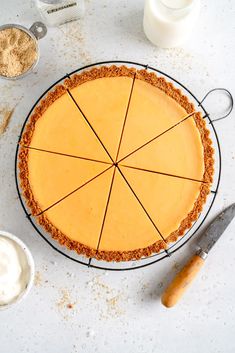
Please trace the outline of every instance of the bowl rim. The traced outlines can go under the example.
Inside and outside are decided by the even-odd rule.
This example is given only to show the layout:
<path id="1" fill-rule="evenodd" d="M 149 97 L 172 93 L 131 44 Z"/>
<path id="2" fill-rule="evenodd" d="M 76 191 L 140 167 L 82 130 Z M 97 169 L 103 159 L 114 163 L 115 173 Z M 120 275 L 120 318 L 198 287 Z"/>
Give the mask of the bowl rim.
<path id="1" fill-rule="evenodd" d="M 31 252 L 24 242 L 19 238 L 15 235 L 7 231 L 0 230 L 0 237 L 4 237 L 9 239 L 16 243 L 22 250 L 26 257 L 27 262 L 29 267 L 29 279 L 25 289 L 17 296 L 13 302 L 8 304 L 0 305 L 0 311 L 8 309 L 20 303 L 29 293 L 32 287 L 34 282 L 35 272 L 35 265 L 33 257 Z"/>

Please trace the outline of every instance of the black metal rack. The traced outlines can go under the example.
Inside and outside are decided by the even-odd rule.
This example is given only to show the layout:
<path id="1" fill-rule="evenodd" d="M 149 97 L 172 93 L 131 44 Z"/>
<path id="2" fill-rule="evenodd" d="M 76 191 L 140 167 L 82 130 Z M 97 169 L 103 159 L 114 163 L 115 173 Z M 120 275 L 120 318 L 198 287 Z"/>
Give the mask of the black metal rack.
<path id="1" fill-rule="evenodd" d="M 181 89 L 185 95 L 188 95 L 193 103 L 198 106 L 198 111 L 202 111 L 203 118 L 207 120 L 207 127 L 210 131 L 213 142 L 213 146 L 215 150 L 215 174 L 213 184 L 211 188 L 211 192 L 204 207 L 203 211 L 197 220 L 193 224 L 191 228 L 179 239 L 166 250 L 161 251 L 161 252 L 139 260 L 124 262 L 109 262 L 99 261 L 95 259 L 89 259 L 68 250 L 52 239 L 50 235 L 43 230 L 27 210 L 27 207 L 21 195 L 20 186 L 18 176 L 18 163 L 19 143 L 17 144 L 15 159 L 15 174 L 16 186 L 20 201 L 27 218 L 38 233 L 54 250 L 73 261 L 93 268 L 116 271 L 138 269 L 150 265 L 170 256 L 188 242 L 201 227 L 205 221 L 211 209 L 216 197 L 220 183 L 221 171 L 221 151 L 218 136 L 214 124 L 215 121 L 220 120 L 228 116 L 231 112 L 233 108 L 233 99 L 231 94 L 228 90 L 221 88 L 217 88 L 210 91 L 206 94 L 202 100 L 198 100 L 194 94 L 191 91 L 178 81 L 167 74 L 150 66 L 130 61 L 120 61 L 105 61 L 85 66 L 67 74 L 48 88 L 35 103 L 25 120 L 19 137 L 19 142 L 24 132 L 25 127 L 34 109 L 44 96 L 58 84 L 73 74 L 81 72 L 89 68 L 102 65 L 125 65 L 131 67 L 141 68 L 149 71 L 156 72 L 160 76 L 166 77 L 168 81 L 173 82 L 175 86 Z M 231 103 L 230 108 L 226 115 L 213 120 L 202 104 L 208 95 L 216 90 L 222 90 L 229 95 Z"/>

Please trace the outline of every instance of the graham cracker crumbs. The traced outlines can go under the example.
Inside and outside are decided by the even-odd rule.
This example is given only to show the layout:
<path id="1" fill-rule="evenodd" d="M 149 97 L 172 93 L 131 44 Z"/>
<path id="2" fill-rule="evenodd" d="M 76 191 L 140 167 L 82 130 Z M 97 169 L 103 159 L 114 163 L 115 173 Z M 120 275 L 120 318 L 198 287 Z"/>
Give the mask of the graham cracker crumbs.
<path id="1" fill-rule="evenodd" d="M 101 281 L 101 276 L 97 276 L 92 279 L 94 280 L 87 283 L 89 289 L 93 295 L 94 296 L 94 300 L 97 301 L 98 307 L 98 314 L 100 318 L 100 319 L 104 319 L 117 318 L 123 315 L 126 312 L 121 308 L 120 304 L 121 300 L 123 297 L 123 293 L 118 290 L 115 289 L 110 287 L 106 284 Z"/>
<path id="2" fill-rule="evenodd" d="M 57 303 L 57 306 L 60 307 L 65 307 L 67 304 L 69 300 L 70 296 L 68 290 L 64 289 L 62 289 L 61 292 L 61 296 Z"/>
<path id="3" fill-rule="evenodd" d="M 35 272 L 34 282 L 35 286 L 36 286 L 38 287 L 42 285 L 42 276 L 40 272 L 38 271 Z"/>
<path id="4" fill-rule="evenodd" d="M 60 297 L 58 301 L 57 300 L 56 305 L 59 311 L 63 316 L 63 318 L 67 320 L 69 318 L 68 313 L 69 310 L 73 315 L 75 307 L 77 303 L 77 301 L 72 300 L 71 295 L 71 294 L 68 289 L 65 288 L 60 290 Z"/>
<path id="5" fill-rule="evenodd" d="M 14 110 L 14 108 L 9 110 L 10 109 L 4 108 L 0 110 L 0 137 L 5 132 L 10 122 L 10 120 L 13 114 Z"/>
<path id="6" fill-rule="evenodd" d="M 148 283 L 143 283 L 141 287 L 141 290 L 144 291 L 148 289 L 149 287 L 149 283 L 147 282 Z"/>
<path id="7" fill-rule="evenodd" d="M 115 296 L 109 299 L 106 299 L 107 307 L 108 307 L 108 311 L 116 311 L 120 308 L 118 308 L 118 304 L 120 299 L 120 296 L 118 295 L 116 296 Z"/>
<path id="8" fill-rule="evenodd" d="M 80 22 L 75 26 L 74 27 L 72 23 L 68 23 L 64 26 L 58 29 L 62 32 L 64 41 L 64 46 L 65 48 L 70 47 L 71 49 L 68 54 L 67 50 L 63 55 L 67 56 L 71 61 L 71 58 L 76 58 L 76 60 L 79 56 L 80 61 L 84 63 L 84 64 L 91 63 L 92 59 L 85 40 L 83 24 Z"/>
<path id="9" fill-rule="evenodd" d="M 20 29 L 16 28 L 7 28 L 0 31 L 0 75 L 8 77 L 14 77 L 18 76 L 22 74 L 30 69 L 37 59 L 38 54 L 37 47 L 34 40 L 27 33 Z"/>

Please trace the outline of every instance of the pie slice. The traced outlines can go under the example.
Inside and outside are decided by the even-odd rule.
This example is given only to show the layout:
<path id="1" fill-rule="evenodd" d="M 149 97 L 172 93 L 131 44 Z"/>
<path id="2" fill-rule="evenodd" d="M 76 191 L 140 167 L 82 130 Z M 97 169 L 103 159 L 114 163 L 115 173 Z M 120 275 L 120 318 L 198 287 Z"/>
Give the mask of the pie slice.
<path id="1" fill-rule="evenodd" d="M 156 253 L 160 248 L 164 248 L 165 245 L 160 234 L 148 217 L 128 185 L 118 170 L 116 170 L 115 176 L 112 189 L 100 242 L 99 251 L 103 257 L 111 252 L 112 257 L 114 256 L 117 261 L 120 256 L 120 252 L 123 256 L 137 258 L 155 251 Z M 113 252 L 116 252 L 115 256 Z"/>
<path id="2" fill-rule="evenodd" d="M 83 187 L 49 209 L 42 214 L 38 218 L 39 223 L 45 227 L 50 229 L 54 238 L 67 245 L 69 248 L 74 249 L 80 252 L 82 250 L 87 256 L 94 255 L 96 251 L 99 239 L 104 214 L 104 210 L 106 205 L 112 177 L 113 173 L 113 168 L 111 168 Z"/>
<path id="3" fill-rule="evenodd" d="M 145 206 L 147 211 L 157 226 L 163 237 L 167 242 L 172 241 L 172 238 L 177 239 L 176 232 L 178 236 L 183 234 L 185 229 L 190 227 L 191 223 L 195 218 L 192 213 L 196 214 L 200 209 L 197 200 L 210 190 L 209 189 L 208 185 L 198 182 L 149 172 L 146 172 L 125 167 L 120 167 L 123 173 L 141 201 Z M 190 221 L 188 216 L 192 212 Z"/>
<path id="4" fill-rule="evenodd" d="M 109 167 L 107 164 L 89 161 L 82 159 L 46 152 L 45 152 L 23 148 L 21 153 L 24 155 L 24 169 L 22 165 L 22 171 L 28 175 L 28 181 L 30 189 L 37 204 L 37 208 L 33 209 L 33 214 L 37 214 L 43 211 L 62 198 L 98 175 Z"/>
<path id="5" fill-rule="evenodd" d="M 200 133 L 196 125 L 194 118 L 192 116 L 174 128 L 157 138 L 122 161 L 120 164 L 134 167 L 141 168 L 164 173 L 195 179 L 200 181 L 204 180 L 204 173 L 205 169 L 204 160 L 204 153 Z"/>
<path id="6" fill-rule="evenodd" d="M 160 81 L 156 81 L 156 85 L 150 84 L 146 81 L 144 81 L 142 75 L 138 74 L 135 81 L 124 131 L 122 143 L 119 155 L 119 160 L 123 158 L 130 153 L 145 143 L 177 123 L 182 120 L 186 116 L 193 111 L 192 107 L 187 103 L 183 108 L 177 101 L 167 94 L 161 89 Z M 165 88 L 171 93 L 171 86 Z"/>
<path id="7" fill-rule="evenodd" d="M 27 130 L 22 139 L 21 144 L 35 148 L 77 156 L 93 158 L 102 161 L 111 162 L 110 158 L 96 136 L 87 123 L 81 113 L 72 99 L 66 91 L 62 89 L 62 93 L 59 85 L 59 88 L 46 98 L 38 109 L 37 108 L 32 118 Z"/>
<path id="8" fill-rule="evenodd" d="M 128 76 L 120 76 L 124 74 L 119 69 L 114 77 L 111 76 L 110 71 L 103 70 L 103 77 L 100 77 L 100 72 L 93 73 L 92 79 L 85 82 L 81 81 L 74 88 L 70 88 L 70 92 L 85 115 L 99 136 L 114 160 L 116 160 L 117 153 L 122 130 L 133 83 L 134 70 L 125 71 Z M 68 83 L 69 87 L 73 85 L 73 81 L 76 80 L 76 76 Z"/>

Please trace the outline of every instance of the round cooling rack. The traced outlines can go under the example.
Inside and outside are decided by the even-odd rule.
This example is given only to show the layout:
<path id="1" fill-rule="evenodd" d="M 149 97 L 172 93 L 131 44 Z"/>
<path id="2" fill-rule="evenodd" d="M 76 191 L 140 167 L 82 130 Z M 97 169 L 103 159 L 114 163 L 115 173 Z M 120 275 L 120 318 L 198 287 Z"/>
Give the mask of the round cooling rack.
<path id="1" fill-rule="evenodd" d="M 172 82 L 176 88 L 179 88 L 197 108 L 197 111 L 201 112 L 203 117 L 207 123 L 207 127 L 210 131 L 210 137 L 213 143 L 215 164 L 215 171 L 213 183 L 211 187 L 211 191 L 203 208 L 202 212 L 198 218 L 187 232 L 167 249 L 139 260 L 123 262 L 111 262 L 99 261 L 94 258 L 89 259 L 76 253 L 75 251 L 71 251 L 61 245 L 56 241 L 52 239 L 51 235 L 44 230 L 36 221 L 34 217 L 30 213 L 26 204 L 22 196 L 22 192 L 20 185 L 18 170 L 18 164 L 19 144 L 17 144 L 15 159 L 15 177 L 17 190 L 21 204 L 29 221 L 40 236 L 57 252 L 73 261 L 86 266 L 99 269 L 117 271 L 137 269 L 148 266 L 170 256 L 188 242 L 193 236 L 202 226 L 206 219 L 211 209 L 216 197 L 220 183 L 221 171 L 221 151 L 218 136 L 214 124 L 215 121 L 220 120 L 228 116 L 231 112 L 233 108 L 233 99 L 229 91 L 221 88 L 217 88 L 210 91 L 205 95 L 203 99 L 199 100 L 191 91 L 178 81 L 167 74 L 150 66 L 130 61 L 105 61 L 82 67 L 66 75 L 49 87 L 41 96 L 33 106 L 25 120 L 19 138 L 19 143 L 25 130 L 28 121 L 33 111 L 38 104 L 46 95 L 49 91 L 53 90 L 54 86 L 62 82 L 71 75 L 76 73 L 80 73 L 86 69 L 103 65 L 115 65 L 119 66 L 124 65 L 138 69 L 144 69 L 166 78 L 168 82 Z M 222 91 L 228 95 L 231 103 L 229 111 L 223 116 L 213 120 L 202 104 L 210 93 L 211 95 L 215 90 Z"/>

